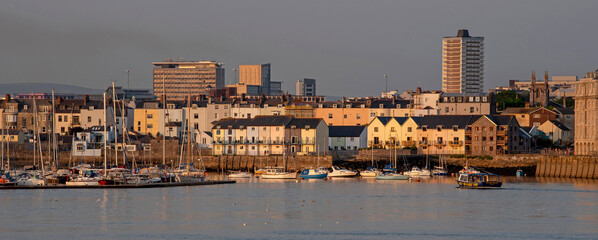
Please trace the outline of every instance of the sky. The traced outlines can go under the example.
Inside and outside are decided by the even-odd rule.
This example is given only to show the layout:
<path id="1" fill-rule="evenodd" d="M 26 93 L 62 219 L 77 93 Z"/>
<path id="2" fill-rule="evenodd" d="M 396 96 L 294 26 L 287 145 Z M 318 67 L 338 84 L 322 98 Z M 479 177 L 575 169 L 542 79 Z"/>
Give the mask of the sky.
<path id="1" fill-rule="evenodd" d="M 470 0 L 417 0 L 409 1 L 387 0 L 258 0 L 176 1 L 134 0 L 121 1 L 55 0 L 51 1 L 5 0 L 0 3 L 0 83 L 54 83 L 101 89 L 109 86 L 113 79 L 121 86 L 127 79 L 126 69 L 131 69 L 131 88 L 152 89 L 152 62 L 173 58 L 181 58 L 185 60 L 212 60 L 224 63 L 227 84 L 235 80 L 233 69 L 239 65 L 271 63 L 271 81 L 283 81 L 283 90 L 294 94 L 296 80 L 303 78 L 316 78 L 318 94 L 332 96 L 378 96 L 385 88 L 384 74 L 388 74 L 388 89 L 401 91 L 418 87 L 425 89 L 441 89 L 441 70 L 442 36 L 455 36 L 459 28 L 469 29 L 470 35 L 485 37 L 485 89 L 508 85 L 508 79 L 529 79 L 531 70 L 541 73 L 547 69 L 550 75 L 583 75 L 598 68 L 598 37 L 596 12 L 598 0 L 559 1 L 549 0 L 506 0 L 502 1 Z"/>

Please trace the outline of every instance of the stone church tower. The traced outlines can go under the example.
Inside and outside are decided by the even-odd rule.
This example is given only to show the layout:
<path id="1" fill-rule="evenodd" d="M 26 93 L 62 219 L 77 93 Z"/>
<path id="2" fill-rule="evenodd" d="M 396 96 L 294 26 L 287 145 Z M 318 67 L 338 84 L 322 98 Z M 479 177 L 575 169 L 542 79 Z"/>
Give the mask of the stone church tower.
<path id="1" fill-rule="evenodd" d="M 529 89 L 529 97 L 530 107 L 547 107 L 549 102 L 549 92 L 548 77 L 548 73 L 546 70 L 543 83 L 536 83 L 535 71 L 532 71 L 530 88 Z"/>

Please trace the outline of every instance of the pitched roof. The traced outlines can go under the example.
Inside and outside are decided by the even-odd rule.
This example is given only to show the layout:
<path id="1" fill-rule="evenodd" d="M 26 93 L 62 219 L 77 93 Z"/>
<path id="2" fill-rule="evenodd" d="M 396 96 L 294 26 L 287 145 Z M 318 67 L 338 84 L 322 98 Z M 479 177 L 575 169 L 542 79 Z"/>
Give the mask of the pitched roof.
<path id="1" fill-rule="evenodd" d="M 394 117 L 377 117 L 378 120 L 384 125 L 385 125 Z"/>
<path id="2" fill-rule="evenodd" d="M 244 125 L 244 127 L 251 126 L 285 126 L 294 118 L 291 116 L 257 116 L 253 118 L 231 118 L 223 119 L 219 121 L 215 122 L 213 128 L 218 128 L 216 127 L 225 128 L 229 128 L 237 129 Z"/>
<path id="3" fill-rule="evenodd" d="M 497 125 L 507 125 L 516 117 L 509 115 L 484 115 L 487 117 Z"/>
<path id="4" fill-rule="evenodd" d="M 570 131 L 570 129 L 566 126 L 560 122 L 556 120 L 549 120 L 550 122 L 558 128 L 562 130 L 563 131 Z"/>
<path id="5" fill-rule="evenodd" d="M 409 117 L 394 117 L 394 118 L 400 125 L 405 124 L 403 123 L 409 119 Z"/>
<path id="6" fill-rule="evenodd" d="M 511 107 L 504 110 L 503 110 L 502 114 L 527 114 L 538 108 L 519 108 Z"/>
<path id="7" fill-rule="evenodd" d="M 287 124 L 287 128 L 289 126 L 294 126 L 297 128 L 316 128 L 317 126 L 322 120 L 321 118 L 294 118 Z"/>
<path id="8" fill-rule="evenodd" d="M 366 126 L 330 126 L 329 129 L 329 137 L 359 137 L 364 130 Z"/>
<path id="9" fill-rule="evenodd" d="M 421 128 L 421 126 L 426 126 L 429 128 L 435 128 L 439 126 L 447 127 L 458 126 L 458 128 L 462 129 L 466 128 L 466 126 L 471 124 L 481 117 L 483 115 L 427 115 L 422 118 L 418 128 Z"/>
<path id="10" fill-rule="evenodd" d="M 575 109 L 571 108 L 566 108 L 558 107 L 554 109 L 556 111 L 560 113 L 561 114 L 575 114 Z"/>

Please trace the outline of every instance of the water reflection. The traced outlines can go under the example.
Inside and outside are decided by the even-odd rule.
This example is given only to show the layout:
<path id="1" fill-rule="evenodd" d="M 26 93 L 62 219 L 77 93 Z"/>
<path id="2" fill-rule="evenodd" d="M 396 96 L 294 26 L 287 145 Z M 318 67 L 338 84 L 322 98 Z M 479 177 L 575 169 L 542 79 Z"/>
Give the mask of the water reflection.
<path id="1" fill-rule="evenodd" d="M 450 239 L 477 238 L 492 239 L 515 238 L 595 238 L 598 234 L 598 182 L 594 180 L 522 177 L 503 177 L 504 189 L 496 191 L 458 190 L 454 177 L 429 177 L 414 181 L 379 181 L 374 178 L 352 178 L 309 181 L 286 180 L 238 179 L 236 184 L 154 189 L 133 189 L 10 191 L 0 195 L 4 217 L 0 219 L 0 232 L 5 239 L 23 237 L 26 232 L 26 238 L 88 238 L 92 236 L 135 239 L 164 238 L 268 239 L 272 238 L 325 239 L 428 238 Z M 224 175 L 209 173 L 208 179 L 227 179 Z"/>

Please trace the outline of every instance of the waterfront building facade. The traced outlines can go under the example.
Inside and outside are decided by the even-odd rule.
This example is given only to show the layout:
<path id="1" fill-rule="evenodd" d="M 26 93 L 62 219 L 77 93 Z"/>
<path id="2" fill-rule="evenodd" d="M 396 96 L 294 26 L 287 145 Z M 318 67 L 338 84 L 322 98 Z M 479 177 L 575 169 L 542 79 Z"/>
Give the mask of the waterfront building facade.
<path id="1" fill-rule="evenodd" d="M 549 120 L 540 125 L 537 129 L 543 133 L 550 140 L 555 144 L 559 145 L 572 143 L 574 139 L 573 136 L 573 132 L 566 126 L 560 122 L 555 120 Z"/>
<path id="2" fill-rule="evenodd" d="M 419 152 L 423 154 L 465 154 L 465 150 L 466 150 L 464 142 L 466 134 L 465 133 L 466 128 L 481 116 L 477 115 L 430 115 L 422 117 L 417 131 L 418 147 Z"/>
<path id="3" fill-rule="evenodd" d="M 508 108 L 503 111 L 500 115 L 511 115 L 516 117 L 519 124 L 523 127 L 531 127 L 535 126 L 538 127 L 545 122 L 549 120 L 556 120 L 557 116 L 556 112 L 543 107 L 538 107 L 536 108 Z"/>
<path id="4" fill-rule="evenodd" d="M 322 119 L 310 118 L 296 118 L 292 116 L 257 116 L 253 118 L 235 118 L 223 119 L 215 123 L 212 129 L 212 134 L 214 141 L 213 151 L 214 155 L 251 155 L 256 156 L 273 155 L 280 155 L 285 154 L 289 155 L 324 154 L 328 148 L 328 128 Z"/>
<path id="5" fill-rule="evenodd" d="M 575 132 L 574 136 L 575 142 L 575 155 L 594 155 L 598 154 L 598 69 L 594 72 L 586 73 L 585 77 L 578 82 L 575 87 Z"/>
<path id="6" fill-rule="evenodd" d="M 439 115 L 481 115 L 496 114 L 496 104 L 493 93 L 443 93 L 440 95 L 439 104 L 438 102 Z"/>
<path id="7" fill-rule="evenodd" d="M 520 127 L 515 117 L 507 115 L 482 115 L 465 129 L 465 154 L 472 155 L 491 155 L 520 152 L 526 148 L 524 142 L 520 141 L 519 132 Z M 456 139 L 449 143 L 450 145 L 463 144 L 463 140 L 456 140 Z"/>
<path id="8" fill-rule="evenodd" d="M 442 60 L 442 91 L 448 93 L 479 93 L 483 92 L 484 73 L 484 37 L 471 37 L 467 29 L 459 29 L 457 36 L 451 37 L 444 37 L 442 40 L 443 43 L 442 47 L 443 51 Z"/>
<path id="9" fill-rule="evenodd" d="M 329 126 L 329 150 L 337 151 L 352 150 L 356 151 L 361 148 L 367 148 L 367 126 Z"/>
<path id="10" fill-rule="evenodd" d="M 212 61 L 175 61 L 167 59 L 166 61 L 160 62 L 153 62 L 153 93 L 157 96 L 162 96 L 163 88 L 168 100 L 184 101 L 190 92 L 193 95 L 208 95 L 211 89 L 219 89 L 225 86 L 224 82 L 225 78 L 223 64 Z"/>

